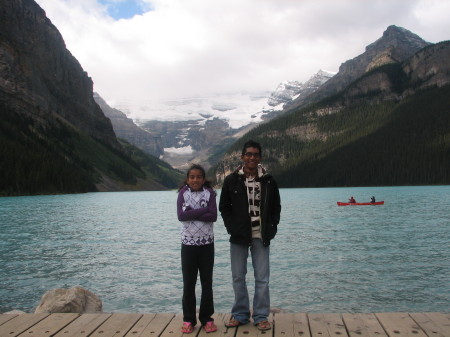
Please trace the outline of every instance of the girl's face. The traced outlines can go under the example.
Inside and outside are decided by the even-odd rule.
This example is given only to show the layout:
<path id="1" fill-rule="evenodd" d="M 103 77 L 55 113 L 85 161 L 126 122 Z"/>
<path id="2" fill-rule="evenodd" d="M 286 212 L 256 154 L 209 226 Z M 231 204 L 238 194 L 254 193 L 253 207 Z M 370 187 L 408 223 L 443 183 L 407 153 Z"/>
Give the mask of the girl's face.
<path id="1" fill-rule="evenodd" d="M 198 169 L 194 169 L 190 170 L 187 176 L 187 183 L 191 189 L 191 190 L 196 191 L 201 190 L 202 187 L 205 181 L 205 177 L 203 175 L 202 171 Z"/>

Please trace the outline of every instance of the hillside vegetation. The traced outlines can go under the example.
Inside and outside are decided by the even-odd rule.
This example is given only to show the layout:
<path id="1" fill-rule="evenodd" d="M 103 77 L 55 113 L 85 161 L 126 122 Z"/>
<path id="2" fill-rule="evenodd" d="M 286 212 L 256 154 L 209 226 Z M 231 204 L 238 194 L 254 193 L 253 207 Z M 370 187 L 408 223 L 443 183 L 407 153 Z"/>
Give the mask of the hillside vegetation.
<path id="1" fill-rule="evenodd" d="M 263 163 L 268 166 L 282 187 L 370 186 L 437 184 L 450 184 L 450 113 L 449 109 L 450 85 L 439 88 L 435 87 L 419 91 L 414 95 L 399 101 L 394 100 L 381 102 L 366 100 L 347 107 L 339 108 L 340 104 L 345 98 L 342 93 L 300 110 L 296 111 L 260 126 L 251 131 L 230 148 L 229 153 L 238 153 L 247 139 L 259 141 L 263 147 Z M 396 81 L 398 86 L 396 91 L 401 92 L 401 81 Z"/>
<path id="2" fill-rule="evenodd" d="M 148 155 L 117 138 L 111 123 L 93 97 L 93 81 L 83 69 L 80 64 L 67 49 L 60 33 L 47 17 L 44 10 L 34 1 L 11 0 L 2 2 L 0 16 L 0 195 L 22 195 L 76 193 L 96 191 L 163 190 L 177 187 L 183 175 L 155 157 Z"/>
<path id="3" fill-rule="evenodd" d="M 133 146 L 123 143 L 123 149 L 113 147 L 108 144 L 79 132 L 69 124 L 61 119 L 56 119 L 44 122 L 37 122 L 35 118 L 16 113 L 6 105 L 1 105 L 2 117 L 0 121 L 0 172 L 0 195 L 22 195 L 45 194 L 76 193 L 103 190 L 160 190 L 177 187 L 183 176 L 175 171 L 167 164 L 154 157 L 147 155 Z M 110 185 L 106 189 L 104 181 L 108 181 Z"/>

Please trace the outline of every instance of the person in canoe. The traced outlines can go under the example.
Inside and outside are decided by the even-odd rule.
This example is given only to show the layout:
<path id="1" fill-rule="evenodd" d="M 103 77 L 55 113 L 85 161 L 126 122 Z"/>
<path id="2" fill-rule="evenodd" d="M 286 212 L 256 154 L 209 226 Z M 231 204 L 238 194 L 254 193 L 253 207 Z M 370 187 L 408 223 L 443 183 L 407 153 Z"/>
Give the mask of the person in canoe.
<path id="1" fill-rule="evenodd" d="M 356 203 L 356 201 L 352 195 L 349 199 L 349 203 Z"/>
<path id="2" fill-rule="evenodd" d="M 373 195 L 371 198 L 371 203 L 375 203 L 376 201 L 375 197 Z"/>

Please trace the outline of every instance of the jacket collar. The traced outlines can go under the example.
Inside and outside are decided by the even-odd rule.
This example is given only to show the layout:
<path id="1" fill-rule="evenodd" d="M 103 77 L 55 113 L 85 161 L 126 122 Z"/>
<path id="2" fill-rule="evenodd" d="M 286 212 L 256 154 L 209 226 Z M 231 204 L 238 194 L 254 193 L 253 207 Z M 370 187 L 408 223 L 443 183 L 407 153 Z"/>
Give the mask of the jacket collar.
<path id="1" fill-rule="evenodd" d="M 265 176 L 268 176 L 268 173 L 267 173 L 265 168 L 260 164 L 258 164 L 257 170 L 258 174 L 257 178 L 261 178 Z M 241 177 L 244 177 L 245 179 L 245 174 L 243 168 L 245 167 L 241 164 L 235 171 L 235 173 Z"/>

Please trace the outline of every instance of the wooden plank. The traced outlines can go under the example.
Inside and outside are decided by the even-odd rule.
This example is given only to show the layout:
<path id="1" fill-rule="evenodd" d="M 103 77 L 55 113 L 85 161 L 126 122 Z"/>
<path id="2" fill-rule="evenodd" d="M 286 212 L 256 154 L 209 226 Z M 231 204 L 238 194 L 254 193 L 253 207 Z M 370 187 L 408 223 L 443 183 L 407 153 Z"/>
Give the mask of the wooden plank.
<path id="1" fill-rule="evenodd" d="M 113 313 L 103 324 L 90 335 L 90 337 L 121 337 L 125 336 L 128 332 L 136 323 L 142 316 L 142 314 L 134 313 L 129 314 L 127 313 Z"/>
<path id="2" fill-rule="evenodd" d="M 184 335 L 181 331 L 181 329 L 183 321 L 183 314 L 179 313 L 180 314 L 176 314 L 167 326 L 165 330 L 162 333 L 160 337 L 179 337 Z M 195 327 L 193 333 L 188 336 L 195 336 L 198 332 L 198 327 Z"/>
<path id="3" fill-rule="evenodd" d="M 111 316 L 111 314 L 103 313 L 86 313 L 88 314 L 83 314 L 73 321 L 54 336 L 55 337 L 71 337 L 82 336 L 84 337 L 90 335 L 94 331 L 106 320 Z"/>
<path id="4" fill-rule="evenodd" d="M 138 322 L 133 327 L 128 333 L 125 337 L 158 337 L 164 330 L 168 325 L 173 318 L 175 314 L 164 313 L 166 314 L 144 314 Z"/>
<path id="5" fill-rule="evenodd" d="M 330 313 L 309 313 L 308 316 L 310 327 L 312 337 L 348 337 L 342 318 L 340 314 Z"/>
<path id="6" fill-rule="evenodd" d="M 49 315 L 45 318 L 22 333 L 18 336 L 41 337 L 45 337 L 52 336 L 62 329 L 75 319 L 79 317 L 79 314 L 73 313 L 55 313 Z"/>
<path id="7" fill-rule="evenodd" d="M 225 322 L 228 322 L 231 316 L 230 314 L 219 313 L 213 315 L 214 322 L 217 326 L 217 331 L 213 333 L 214 337 L 233 337 L 234 335 L 235 328 L 233 328 L 233 334 L 229 333 L 231 332 L 231 327 L 230 329 L 225 326 Z M 198 337 L 207 337 L 211 336 L 211 333 L 206 333 L 201 327 L 199 332 Z"/>
<path id="8" fill-rule="evenodd" d="M 0 314 L 0 325 L 1 325 L 17 316 L 17 314 Z"/>
<path id="9" fill-rule="evenodd" d="M 30 314 L 24 313 L 26 314 L 21 314 L 8 321 L 0 326 L 0 336 L 16 337 L 17 336 L 37 323 L 48 316 L 49 314 L 45 313 L 39 314 Z"/>
<path id="10" fill-rule="evenodd" d="M 193 333 L 189 337 L 364 337 L 450 337 L 450 313 L 413 313 L 341 314 L 299 313 L 271 315 L 269 320 L 273 325 L 273 329 L 268 331 L 259 331 L 252 323 L 236 328 L 226 328 L 225 324 L 229 319 L 231 315 L 218 313 L 213 316 L 219 331 L 207 335 L 198 323 Z M 88 337 L 186 337 L 181 332 L 182 314 L 106 314 L 102 313 L 81 315 L 79 314 L 40 314 L 0 315 L 0 337 L 35 337 L 40 336 L 51 337 Z"/>
<path id="11" fill-rule="evenodd" d="M 276 313 L 274 316 L 274 337 L 311 337 L 309 328 L 308 319 L 306 313 Z"/>
<path id="12" fill-rule="evenodd" d="M 229 321 L 232 315 L 229 313 L 226 314 L 218 314 L 216 319 L 215 317 L 214 319 L 217 326 L 217 330 L 219 334 L 219 336 L 217 337 L 235 337 L 237 328 L 226 328 L 225 323 Z"/>
<path id="13" fill-rule="evenodd" d="M 253 322 L 249 322 L 249 323 L 245 325 L 241 325 L 233 329 L 236 329 L 235 336 L 236 337 L 257 337 L 258 335 L 258 330 L 253 324 Z"/>
<path id="14" fill-rule="evenodd" d="M 377 313 L 375 314 L 384 328 L 387 334 L 392 337 L 428 337 L 425 333 L 411 317 L 406 313 L 394 312 L 396 313 Z"/>
<path id="15" fill-rule="evenodd" d="M 387 335 L 377 318 L 373 313 L 361 313 L 355 314 L 343 313 L 342 317 L 348 333 L 350 337 L 387 337 Z"/>
<path id="16" fill-rule="evenodd" d="M 235 335 L 236 328 L 229 328 L 225 327 L 225 323 L 230 319 L 231 315 L 227 314 L 220 313 L 213 316 L 215 323 L 218 327 L 217 331 L 213 333 L 215 337 L 234 337 Z M 159 337 L 176 337 L 185 336 L 181 331 L 183 320 L 183 315 L 177 313 L 167 327 Z M 206 337 L 208 335 L 212 335 L 207 333 L 202 329 L 200 324 L 197 324 L 194 328 L 194 332 L 188 336 Z"/>
<path id="17" fill-rule="evenodd" d="M 237 331 L 235 336 L 238 337 L 267 337 L 272 336 L 273 332 L 273 326 L 271 330 L 261 331 L 252 323 L 254 322 L 250 322 L 249 324 L 238 326 Z M 270 314 L 267 320 L 273 324 L 273 314 Z"/>
<path id="18" fill-rule="evenodd" d="M 156 314 L 143 314 L 141 318 L 139 320 L 130 330 L 127 334 L 126 336 L 141 336 L 146 327 L 151 323 L 156 316 Z"/>
<path id="19" fill-rule="evenodd" d="M 438 313 L 410 313 L 410 315 L 414 320 L 428 336 L 439 337 L 450 337 L 450 314 Z"/>

